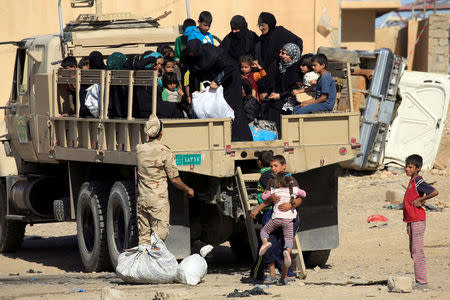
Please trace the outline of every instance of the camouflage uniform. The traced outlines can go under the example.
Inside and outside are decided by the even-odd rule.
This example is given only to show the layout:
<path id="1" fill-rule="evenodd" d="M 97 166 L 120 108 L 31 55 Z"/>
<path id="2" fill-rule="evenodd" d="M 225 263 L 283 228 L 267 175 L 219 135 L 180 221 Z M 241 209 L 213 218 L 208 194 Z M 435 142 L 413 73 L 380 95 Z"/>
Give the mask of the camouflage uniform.
<path id="1" fill-rule="evenodd" d="M 139 192 L 138 201 L 138 212 L 139 244 L 148 244 L 150 241 L 150 236 L 152 231 L 156 232 L 161 239 L 165 240 L 169 232 L 169 227 L 170 207 L 168 197 L 168 184 L 167 180 L 179 176 L 178 170 L 176 166 L 174 156 L 168 147 L 162 144 L 159 140 L 156 139 L 147 143 L 136 145 L 138 173 L 138 188 Z"/>

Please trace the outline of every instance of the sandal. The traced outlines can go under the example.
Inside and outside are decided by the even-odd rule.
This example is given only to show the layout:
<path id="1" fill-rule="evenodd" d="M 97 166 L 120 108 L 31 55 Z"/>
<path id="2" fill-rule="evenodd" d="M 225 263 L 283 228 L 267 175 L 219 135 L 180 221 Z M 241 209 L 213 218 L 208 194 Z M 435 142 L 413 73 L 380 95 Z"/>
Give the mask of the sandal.
<path id="1" fill-rule="evenodd" d="M 259 256 L 263 256 L 266 252 L 272 245 L 272 244 L 273 243 L 269 242 L 266 244 L 261 246 L 260 250 L 259 251 Z"/>
<path id="2" fill-rule="evenodd" d="M 278 283 L 278 279 L 271 275 L 267 275 L 263 283 L 263 284 L 267 285 L 274 284 Z"/>

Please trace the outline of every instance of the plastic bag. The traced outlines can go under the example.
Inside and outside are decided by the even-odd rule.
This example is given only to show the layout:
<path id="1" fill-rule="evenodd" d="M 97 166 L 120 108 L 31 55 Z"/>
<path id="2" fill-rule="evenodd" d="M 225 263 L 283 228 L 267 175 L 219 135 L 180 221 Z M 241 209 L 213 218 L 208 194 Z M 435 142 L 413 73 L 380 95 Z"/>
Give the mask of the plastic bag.
<path id="1" fill-rule="evenodd" d="M 123 281 L 130 283 L 152 283 L 157 284 L 164 283 L 168 283 L 174 280 L 177 273 L 178 264 L 176 259 L 167 249 L 163 241 L 158 236 L 155 232 L 151 234 L 151 245 L 140 245 L 120 254 L 118 260 L 116 272 Z"/>
<path id="2" fill-rule="evenodd" d="M 328 13 L 328 11 L 326 7 L 324 9 L 323 7 L 322 13 L 319 18 L 319 20 L 317 26 L 317 30 L 322 36 L 326 37 L 330 34 L 333 29 L 333 28 L 331 24 L 331 19 Z"/>
<path id="3" fill-rule="evenodd" d="M 207 273 L 207 263 L 204 257 L 214 248 L 210 245 L 208 245 L 203 247 L 200 251 L 201 255 L 198 254 L 194 254 L 187 257 L 179 264 L 176 276 L 176 281 L 184 284 L 193 285 L 197 285 Z"/>
<path id="4" fill-rule="evenodd" d="M 85 104 L 86 106 L 94 117 L 98 117 L 99 115 L 100 95 L 100 88 L 99 84 L 94 84 L 85 90 L 87 91 L 87 92 L 85 100 Z"/>
<path id="5" fill-rule="evenodd" d="M 253 120 L 259 118 L 261 113 L 261 105 L 259 101 L 256 98 L 252 97 L 247 98 L 249 99 L 244 100 L 244 110 L 249 120 Z"/>
<path id="6" fill-rule="evenodd" d="M 209 86 L 200 92 L 194 92 L 192 96 L 192 106 L 195 113 L 199 119 L 208 118 L 229 118 L 234 119 L 235 115 L 233 110 L 228 104 L 225 99 L 223 95 L 223 87 L 219 86 L 217 89 L 211 90 Z"/>
<path id="7" fill-rule="evenodd" d="M 256 120 L 254 121 L 249 123 L 249 126 L 252 133 L 253 139 L 255 141 L 270 141 L 275 140 L 278 138 L 278 134 L 277 129 L 275 123 L 270 121 L 264 120 Z"/>

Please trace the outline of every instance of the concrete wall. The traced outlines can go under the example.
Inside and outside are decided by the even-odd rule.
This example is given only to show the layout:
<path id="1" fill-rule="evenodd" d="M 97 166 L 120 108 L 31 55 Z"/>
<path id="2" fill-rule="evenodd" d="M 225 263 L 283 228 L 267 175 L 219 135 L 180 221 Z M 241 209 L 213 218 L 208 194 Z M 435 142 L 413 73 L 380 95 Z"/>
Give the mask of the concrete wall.
<path id="1" fill-rule="evenodd" d="M 402 27 L 398 26 L 394 27 L 382 28 L 376 30 L 376 48 L 390 48 L 395 53 L 404 57 L 408 57 L 408 70 L 441 73 L 447 74 L 449 62 L 448 53 L 449 46 L 448 42 L 450 19 L 450 14 L 443 14 L 429 15 L 428 23 L 423 32 L 416 46 L 416 41 L 427 20 L 414 21 L 410 20 L 407 27 Z"/>
<path id="2" fill-rule="evenodd" d="M 261 11 L 269 11 L 276 16 L 278 25 L 284 26 L 301 37 L 304 42 L 304 52 L 314 52 L 320 46 L 337 46 L 337 30 L 335 30 L 325 38 L 316 32 L 316 25 L 322 11 L 326 6 L 333 27 L 337 28 L 339 23 L 339 1 L 331 0 L 248 0 L 244 1 L 240 0 L 217 1 L 209 0 L 189 0 L 191 16 L 196 21 L 201 10 L 210 10 L 213 16 L 211 32 L 222 39 L 230 30 L 229 21 L 233 15 L 240 14 L 245 16 L 250 29 L 260 34 L 257 25 L 257 17 Z M 59 26 L 57 4 L 57 0 L 16 0 L 12 1 L 2 1 L 0 15 L 0 41 L 19 40 L 31 36 L 59 32 Z M 103 0 L 103 13 L 130 12 L 138 16 L 155 17 L 170 9 L 173 13 L 159 23 L 163 26 L 171 26 L 181 24 L 186 17 L 185 0 L 135 0 L 131 1 L 117 0 Z M 10 94 L 12 74 L 14 65 L 15 47 L 7 45 L 0 45 L 0 61 L 2 61 L 2 71 L 0 75 L 0 105 L 5 104 Z M 63 0 L 63 24 L 75 19 L 80 13 L 93 13 L 95 8 L 71 9 L 69 0 Z M 3 112 L 0 112 L 0 120 L 3 120 Z"/>
<path id="3" fill-rule="evenodd" d="M 444 15 L 430 15 L 430 22 L 428 32 L 428 72 L 444 73 L 448 73 L 449 57 L 449 45 L 448 41 L 450 20 L 450 14 Z"/>
<path id="4" fill-rule="evenodd" d="M 342 26 L 341 45 L 349 49 L 368 50 L 375 50 L 375 11 L 371 10 L 342 10 Z"/>

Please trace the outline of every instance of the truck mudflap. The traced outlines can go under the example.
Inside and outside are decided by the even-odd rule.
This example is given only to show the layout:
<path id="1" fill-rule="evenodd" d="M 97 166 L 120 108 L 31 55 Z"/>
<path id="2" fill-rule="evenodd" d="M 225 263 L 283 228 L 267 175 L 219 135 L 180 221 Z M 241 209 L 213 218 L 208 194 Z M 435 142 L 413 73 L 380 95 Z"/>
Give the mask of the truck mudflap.
<path id="1" fill-rule="evenodd" d="M 301 187 L 305 189 L 307 196 L 303 201 L 298 211 L 300 220 L 300 226 L 298 234 L 303 251 L 309 251 L 331 249 L 337 248 L 339 244 L 338 219 L 338 188 L 337 163 L 294 175 Z"/>
<path id="2" fill-rule="evenodd" d="M 397 90 L 400 79 L 406 65 L 406 62 L 404 58 L 394 55 L 390 49 L 381 49 L 374 52 L 360 52 L 361 57 L 376 57 L 376 64 L 366 103 L 364 112 L 361 123 L 360 140 L 361 147 L 359 155 L 348 164 L 343 166 L 356 169 L 376 169 L 382 162 L 384 154 L 384 146 L 386 135 L 394 113 L 397 96 Z"/>

